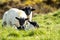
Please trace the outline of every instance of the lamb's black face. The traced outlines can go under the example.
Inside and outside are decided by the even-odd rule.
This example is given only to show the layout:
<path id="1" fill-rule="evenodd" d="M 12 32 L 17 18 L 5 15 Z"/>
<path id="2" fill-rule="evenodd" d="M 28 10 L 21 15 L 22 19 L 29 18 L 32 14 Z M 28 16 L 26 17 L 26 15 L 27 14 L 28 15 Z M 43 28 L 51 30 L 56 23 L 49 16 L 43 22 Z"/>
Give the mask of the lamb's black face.
<path id="1" fill-rule="evenodd" d="M 19 22 L 20 27 L 19 25 L 20 28 L 24 28 L 24 24 L 27 19 L 28 21 L 28 18 L 20 18 L 16 17 L 16 18 Z"/>
<path id="2" fill-rule="evenodd" d="M 26 15 L 30 15 L 31 11 L 32 11 L 36 10 L 30 7 L 25 7 L 25 8 L 21 10 L 25 11 Z"/>

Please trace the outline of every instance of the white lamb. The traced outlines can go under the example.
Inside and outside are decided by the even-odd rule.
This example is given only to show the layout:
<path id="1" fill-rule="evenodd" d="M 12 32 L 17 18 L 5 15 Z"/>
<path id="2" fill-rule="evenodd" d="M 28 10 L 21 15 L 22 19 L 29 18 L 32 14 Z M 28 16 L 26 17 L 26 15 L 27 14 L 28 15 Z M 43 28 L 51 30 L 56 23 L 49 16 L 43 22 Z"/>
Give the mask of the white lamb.
<path id="1" fill-rule="evenodd" d="M 27 18 L 27 17 L 24 11 L 16 9 L 17 8 L 11 8 L 11 9 L 5 12 L 3 16 L 3 20 L 2 24 L 3 26 L 6 25 L 14 26 L 12 25 L 19 26 L 19 23 L 17 19 L 16 18 L 16 17 L 21 18 Z"/>

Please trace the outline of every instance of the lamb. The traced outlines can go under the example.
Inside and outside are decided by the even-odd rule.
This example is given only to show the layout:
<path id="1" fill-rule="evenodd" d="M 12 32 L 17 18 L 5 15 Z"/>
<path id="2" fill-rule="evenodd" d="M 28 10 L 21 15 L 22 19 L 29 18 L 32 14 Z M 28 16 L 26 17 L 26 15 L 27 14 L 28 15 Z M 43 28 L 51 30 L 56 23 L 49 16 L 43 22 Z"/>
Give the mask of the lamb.
<path id="1" fill-rule="evenodd" d="M 35 9 L 29 6 L 25 7 L 22 9 L 26 14 L 29 19 L 27 20 L 32 21 L 32 11 L 36 10 Z"/>
<path id="2" fill-rule="evenodd" d="M 28 19 L 24 11 L 21 10 L 18 10 L 17 8 L 11 8 L 11 9 L 5 12 L 3 16 L 2 26 L 8 25 L 7 26 L 10 25 L 10 26 L 17 26 L 18 27 L 20 26 L 22 27 L 24 24 L 25 23 L 25 18 L 26 20 Z M 21 21 L 19 26 L 19 22 L 20 20 L 23 20 L 22 22 Z M 18 17 L 20 20 L 18 20 Z M 23 23 L 22 26 L 21 23 Z M 21 19 L 21 18 L 23 18 Z M 23 22 L 24 21 L 24 23 Z M 24 19 L 24 20 L 23 19 Z"/>

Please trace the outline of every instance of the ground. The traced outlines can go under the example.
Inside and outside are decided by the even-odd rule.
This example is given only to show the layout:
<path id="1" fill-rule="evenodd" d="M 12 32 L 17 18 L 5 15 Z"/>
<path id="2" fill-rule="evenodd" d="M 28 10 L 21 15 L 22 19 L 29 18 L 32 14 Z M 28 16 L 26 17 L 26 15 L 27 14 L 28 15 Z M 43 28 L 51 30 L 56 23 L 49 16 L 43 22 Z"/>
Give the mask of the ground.
<path id="1" fill-rule="evenodd" d="M 35 21 L 39 24 L 39 28 L 38 29 L 23 31 L 25 30 L 17 30 L 11 27 L 8 27 L 2 28 L 1 24 L 2 20 L 0 20 L 0 40 L 60 40 L 60 10 L 57 11 L 52 13 L 44 14 L 38 14 L 34 15 L 33 20 L 34 21 Z"/>

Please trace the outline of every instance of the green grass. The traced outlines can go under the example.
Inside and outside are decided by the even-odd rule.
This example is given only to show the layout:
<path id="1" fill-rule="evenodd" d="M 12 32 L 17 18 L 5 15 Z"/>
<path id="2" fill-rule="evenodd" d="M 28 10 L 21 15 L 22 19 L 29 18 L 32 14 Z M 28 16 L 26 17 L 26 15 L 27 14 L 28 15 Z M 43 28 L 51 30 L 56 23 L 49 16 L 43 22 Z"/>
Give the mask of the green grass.
<path id="1" fill-rule="evenodd" d="M 34 14 L 33 21 L 39 22 L 38 23 L 40 27 L 38 29 L 28 30 L 27 31 L 21 30 L 17 30 L 11 27 L 8 27 L 2 28 L 1 24 L 2 20 L 0 20 L 0 40 L 60 40 L 60 11 L 55 11 L 57 12 L 46 14 L 41 14 L 37 15 L 39 14 L 35 15 Z"/>

